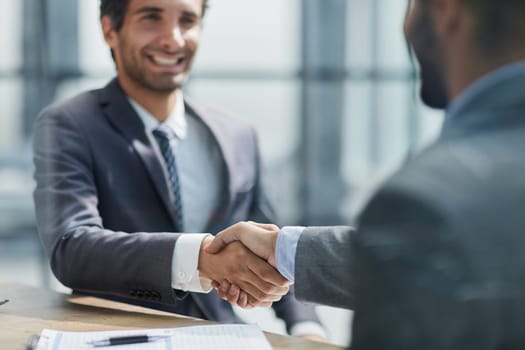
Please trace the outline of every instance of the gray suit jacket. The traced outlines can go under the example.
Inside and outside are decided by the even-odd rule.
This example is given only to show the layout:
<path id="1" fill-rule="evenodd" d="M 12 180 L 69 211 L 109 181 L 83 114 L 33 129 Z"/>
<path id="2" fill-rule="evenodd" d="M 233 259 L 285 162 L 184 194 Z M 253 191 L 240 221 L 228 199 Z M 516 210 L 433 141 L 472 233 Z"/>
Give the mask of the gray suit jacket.
<path id="1" fill-rule="evenodd" d="M 295 283 L 296 289 L 296 295 L 299 300 L 305 300 L 316 303 L 351 309 L 353 305 L 350 285 L 352 276 L 348 273 L 350 240 L 352 228 L 343 226 L 334 227 L 309 227 L 304 230 L 299 240 L 296 253 Z"/>
<path id="2" fill-rule="evenodd" d="M 84 93 L 72 99 L 46 108 L 37 119 L 34 130 L 34 155 L 36 187 L 34 197 L 39 234 L 50 260 L 53 272 L 62 283 L 75 290 L 87 292 L 164 310 L 224 322 L 236 322 L 235 317 L 229 304 L 221 300 L 214 292 L 207 294 L 175 292 L 171 287 L 172 253 L 179 234 L 174 232 L 175 214 L 169 189 L 159 158 L 145 129 L 117 82 L 113 80 L 105 88 Z M 252 128 L 215 110 L 200 106 L 186 101 L 186 111 L 201 121 L 207 127 L 222 153 L 224 164 L 225 183 L 220 206 L 210 220 L 206 231 L 213 233 L 241 220 L 273 221 L 273 215 L 261 187 L 258 151 L 256 137 Z M 302 305 L 290 294 L 274 305 L 277 315 L 286 321 L 288 328 L 301 321 L 317 321 L 312 307 Z"/>
<path id="3" fill-rule="evenodd" d="M 328 282 L 333 285 L 338 278 L 352 288 L 346 292 L 353 297 L 354 315 L 352 349 L 487 349 L 524 349 L 525 297 L 525 72 L 499 83 L 462 107 L 461 111 L 446 122 L 439 140 L 398 172 L 377 192 L 361 215 L 358 230 L 351 234 L 343 230 L 340 237 L 330 228 L 322 229 L 329 234 L 308 235 L 318 242 L 299 243 L 298 250 L 317 245 L 323 263 L 333 256 L 344 264 L 343 256 L 348 256 L 348 269 L 337 276 L 324 263 L 316 270 L 313 256 L 309 264 L 306 252 L 297 255 L 296 275 L 300 276 L 303 265 L 307 268 L 314 283 L 308 285 L 305 274 L 296 282 L 297 296 L 306 296 L 305 288 L 318 288 L 323 279 L 317 276 L 328 276 Z M 348 306 L 342 299 L 345 293 L 338 291 L 340 306 Z M 325 291 L 327 300 L 334 300 L 332 291 Z M 322 296 L 316 295 L 315 300 L 322 301 Z"/>

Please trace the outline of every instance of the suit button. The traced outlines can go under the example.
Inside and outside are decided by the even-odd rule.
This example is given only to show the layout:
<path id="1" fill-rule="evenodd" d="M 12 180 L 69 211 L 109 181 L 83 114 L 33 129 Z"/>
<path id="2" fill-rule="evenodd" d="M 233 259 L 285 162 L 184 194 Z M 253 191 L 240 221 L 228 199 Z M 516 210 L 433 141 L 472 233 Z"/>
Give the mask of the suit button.
<path id="1" fill-rule="evenodd" d="M 142 291 L 137 291 L 136 297 L 137 296 L 139 298 L 143 298 L 144 294 L 144 292 Z"/>
<path id="2" fill-rule="evenodd" d="M 134 297 L 137 295 L 137 291 L 135 290 L 131 290 L 130 289 L 129 294 Z"/>

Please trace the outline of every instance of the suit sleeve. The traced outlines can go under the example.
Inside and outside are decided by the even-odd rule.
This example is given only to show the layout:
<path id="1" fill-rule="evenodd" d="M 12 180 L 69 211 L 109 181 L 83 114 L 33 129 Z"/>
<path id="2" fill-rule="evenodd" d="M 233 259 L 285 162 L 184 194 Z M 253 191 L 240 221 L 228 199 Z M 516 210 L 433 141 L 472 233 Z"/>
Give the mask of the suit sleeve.
<path id="1" fill-rule="evenodd" d="M 290 332 L 291 328 L 301 322 L 315 322 L 320 324 L 320 322 L 313 305 L 308 305 L 300 302 L 296 299 L 293 286 L 287 295 L 277 302 L 272 305 L 277 317 L 284 321 L 288 332 Z M 276 216 L 265 192 L 261 175 L 261 161 L 255 132 L 253 132 L 255 151 L 256 177 L 255 191 L 250 212 L 249 220 L 265 223 L 277 223 Z"/>
<path id="2" fill-rule="evenodd" d="M 116 232 L 104 229 L 103 221 L 98 212 L 97 185 L 93 170 L 94 155 L 90 152 L 89 142 L 78 126 L 66 111 L 58 108 L 50 108 L 41 113 L 35 122 L 33 144 L 36 186 L 34 198 L 38 231 L 56 277 L 65 285 L 76 290 L 92 291 L 165 303 L 174 303 L 177 297 L 171 287 L 171 262 L 175 243 L 178 236 L 170 233 Z"/>
<path id="3" fill-rule="evenodd" d="M 450 226 L 450 217 L 445 210 L 446 206 L 435 199 L 444 191 L 434 191 L 425 195 L 417 192 L 388 188 L 381 191 L 370 203 L 361 218 L 360 229 L 356 234 L 353 246 L 353 256 L 357 262 L 353 267 L 356 283 L 356 306 L 353 325 L 353 349 L 462 349 L 466 348 L 487 349 L 488 343 L 475 345 L 467 333 L 475 334 L 477 321 L 493 315 L 485 314 L 474 298 L 469 303 L 461 299 L 461 287 L 466 265 L 461 260 L 461 254 L 454 228 Z"/>
<path id="4" fill-rule="evenodd" d="M 309 227 L 304 230 L 298 242 L 295 261 L 295 281 L 296 295 L 298 299 L 326 305 L 349 309 L 353 307 L 352 282 L 353 278 L 349 270 L 350 265 L 349 260 L 351 238 L 353 228 L 345 226 L 336 226 L 334 227 Z"/>

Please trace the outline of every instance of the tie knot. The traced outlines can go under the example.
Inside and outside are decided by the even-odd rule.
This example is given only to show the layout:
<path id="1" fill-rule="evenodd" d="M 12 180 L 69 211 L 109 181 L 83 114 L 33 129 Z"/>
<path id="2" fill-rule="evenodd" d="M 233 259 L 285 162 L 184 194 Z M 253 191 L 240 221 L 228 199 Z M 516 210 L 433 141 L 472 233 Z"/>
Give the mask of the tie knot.
<path id="1" fill-rule="evenodd" d="M 154 136 L 158 138 L 158 139 L 169 140 L 173 139 L 174 135 L 172 131 L 167 127 L 163 125 L 159 125 L 158 127 L 153 130 L 153 132 Z"/>

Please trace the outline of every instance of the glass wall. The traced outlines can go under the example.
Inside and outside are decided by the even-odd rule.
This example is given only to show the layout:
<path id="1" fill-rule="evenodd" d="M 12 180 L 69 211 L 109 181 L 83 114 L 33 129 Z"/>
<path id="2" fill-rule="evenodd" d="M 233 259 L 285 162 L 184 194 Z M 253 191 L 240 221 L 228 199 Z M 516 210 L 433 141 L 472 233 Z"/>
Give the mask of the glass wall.
<path id="1" fill-rule="evenodd" d="M 344 216 L 350 220 L 357 215 L 369 196 L 381 181 L 398 168 L 410 154 L 422 148 L 436 137 L 442 122 L 441 113 L 427 109 L 420 104 L 418 97 L 418 88 L 414 81 L 414 76 L 402 30 L 407 1 L 401 0 L 347 0 L 347 66 L 349 78 L 346 87 L 343 157 L 342 166 L 343 177 L 348 188 L 348 195 L 343 206 Z"/>
<path id="2" fill-rule="evenodd" d="M 4 33 L 0 37 L 0 73 L 0 137 L 0 239 L 8 236 L 12 237 L 33 229 L 34 224 L 31 195 L 32 181 L 30 173 L 29 152 L 27 138 L 23 131 L 22 119 L 20 117 L 23 113 L 23 100 L 22 59 L 23 55 L 22 2 L 18 1 L 0 0 L 0 33 Z"/>
<path id="3" fill-rule="evenodd" d="M 0 36 L 0 49 L 2 53 L 0 56 L 0 104 L 2 107 L 0 111 L 0 122 L 2 126 L 0 129 L 0 152 L 5 152 L 12 151 L 22 142 L 20 121 L 18 117 L 21 113 L 21 87 L 20 71 L 22 68 L 22 35 L 21 20 L 22 2 L 18 1 L 0 0 L 0 33 L 5 33 Z"/>

